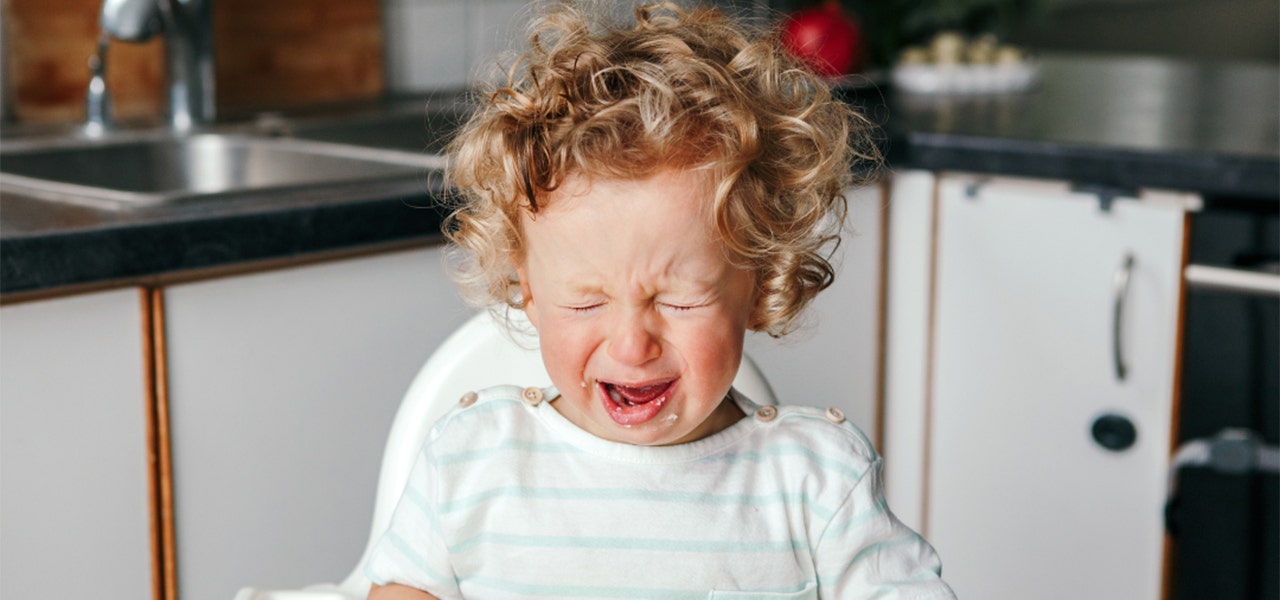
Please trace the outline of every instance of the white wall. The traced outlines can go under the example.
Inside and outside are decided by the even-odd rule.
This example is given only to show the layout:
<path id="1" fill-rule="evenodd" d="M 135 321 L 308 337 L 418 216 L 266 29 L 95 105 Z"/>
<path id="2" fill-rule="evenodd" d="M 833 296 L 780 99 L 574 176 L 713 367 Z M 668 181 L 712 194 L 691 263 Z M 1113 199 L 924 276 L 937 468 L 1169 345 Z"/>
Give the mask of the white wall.
<path id="1" fill-rule="evenodd" d="M 507 48 L 510 41 L 521 39 L 520 31 L 527 17 L 525 0 L 383 0 L 384 37 L 387 87 L 392 93 L 408 93 L 446 89 L 459 89 L 491 69 L 496 55 Z"/>
<path id="2" fill-rule="evenodd" d="M 852 191 L 848 196 L 850 210 L 849 229 L 836 257 L 838 272 L 834 284 L 818 296 L 810 310 L 801 329 L 781 339 L 774 339 L 761 333 L 748 336 L 747 350 L 770 381 L 780 404 L 789 404 L 839 408 L 878 445 L 876 437 L 878 365 L 879 275 L 881 260 L 881 214 L 885 207 L 878 185 Z"/>
<path id="3" fill-rule="evenodd" d="M 516 48 L 524 42 L 523 28 L 530 16 L 533 3 L 528 0 L 382 0 L 387 89 L 392 93 L 412 93 L 439 90 L 461 89 L 478 80 L 492 80 L 502 74 L 497 59 L 502 52 Z M 716 4 L 748 10 L 757 15 L 764 14 L 768 3 L 764 0 L 711 0 Z M 613 7 L 623 16 L 630 14 L 631 5 L 639 0 L 600 2 L 601 6 Z M 676 0 L 682 4 L 689 4 L 693 0 Z"/>

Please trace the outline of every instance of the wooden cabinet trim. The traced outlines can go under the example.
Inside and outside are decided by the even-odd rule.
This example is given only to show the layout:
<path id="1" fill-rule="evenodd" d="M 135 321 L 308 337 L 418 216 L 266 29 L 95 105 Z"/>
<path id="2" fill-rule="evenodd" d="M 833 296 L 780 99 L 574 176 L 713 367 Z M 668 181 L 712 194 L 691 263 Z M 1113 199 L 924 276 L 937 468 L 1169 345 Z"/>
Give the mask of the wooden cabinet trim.
<path id="1" fill-rule="evenodd" d="M 148 454 L 148 495 L 150 507 L 153 568 L 153 597 L 157 600 L 177 600 L 171 448 L 164 315 L 164 291 L 160 288 L 140 288 L 143 327 L 144 361 L 146 372 L 145 424 Z"/>
<path id="2" fill-rule="evenodd" d="M 1184 364 L 1187 299 L 1187 285 L 1185 276 L 1179 278 L 1177 318 L 1173 375 L 1171 418 L 1169 436 L 1169 453 L 1171 460 L 1178 447 L 1182 398 L 1182 376 Z M 1176 540 L 1165 528 L 1162 552 L 1161 600 L 1174 600 L 1177 549 Z M 1192 218 L 1192 212 L 1184 214 L 1182 232 L 1182 254 L 1179 271 L 1182 274 L 1190 263 L 1190 253 Z"/>
<path id="3" fill-rule="evenodd" d="M 878 186 L 880 193 L 878 206 L 880 235 L 876 285 L 877 289 L 875 313 L 876 333 L 876 356 L 874 370 L 876 378 L 874 398 L 875 405 L 874 440 L 881 450 L 885 449 L 886 422 L 887 364 L 886 350 L 888 330 L 887 314 L 888 294 L 890 231 L 889 205 L 892 191 L 892 177 L 887 177 L 880 180 Z"/>
<path id="4" fill-rule="evenodd" d="M 928 300 L 927 321 L 925 329 L 925 361 L 924 402 L 922 486 L 920 522 L 920 533 L 927 538 L 929 534 L 932 469 L 934 406 L 935 353 L 938 285 L 939 239 L 942 204 L 940 196 L 942 177 L 934 177 L 930 201 L 933 207 L 930 215 L 928 291 L 927 296 Z"/>

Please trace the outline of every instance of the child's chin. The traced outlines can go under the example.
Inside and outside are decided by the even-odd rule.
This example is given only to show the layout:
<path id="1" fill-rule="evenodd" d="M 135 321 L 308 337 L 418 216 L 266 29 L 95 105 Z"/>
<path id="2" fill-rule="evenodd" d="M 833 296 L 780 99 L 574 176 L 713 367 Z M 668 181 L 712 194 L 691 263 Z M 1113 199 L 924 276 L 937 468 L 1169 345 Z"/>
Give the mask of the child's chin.
<path id="1" fill-rule="evenodd" d="M 662 428 L 654 427 L 655 423 L 648 423 L 629 427 L 610 422 L 606 431 L 608 439 L 615 442 L 639 446 L 664 446 L 679 443 L 680 434 L 668 428 Z"/>

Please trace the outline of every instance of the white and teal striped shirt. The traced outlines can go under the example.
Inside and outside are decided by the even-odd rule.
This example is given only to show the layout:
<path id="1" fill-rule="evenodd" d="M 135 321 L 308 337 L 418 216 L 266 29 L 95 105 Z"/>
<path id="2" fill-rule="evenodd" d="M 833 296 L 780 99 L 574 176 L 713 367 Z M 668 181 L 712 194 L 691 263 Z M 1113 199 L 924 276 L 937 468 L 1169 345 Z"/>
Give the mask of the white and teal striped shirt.
<path id="1" fill-rule="evenodd" d="M 748 416 L 724 431 L 692 443 L 661 447 L 632 446 L 596 438 L 567 421 L 546 401 L 532 407 L 521 400 L 521 388 L 506 386 L 484 390 L 475 404 L 454 409 L 432 428 L 389 526 L 366 565 L 366 574 L 377 584 L 399 583 L 426 590 L 442 599 L 556 598 L 575 599 L 954 598 L 940 578 L 940 564 L 932 546 L 894 517 L 883 500 L 880 459 L 862 433 L 849 423 L 833 423 L 818 409 L 779 406 L 776 418 L 765 420 L 753 416 L 758 407 L 735 392 L 734 398 Z"/>

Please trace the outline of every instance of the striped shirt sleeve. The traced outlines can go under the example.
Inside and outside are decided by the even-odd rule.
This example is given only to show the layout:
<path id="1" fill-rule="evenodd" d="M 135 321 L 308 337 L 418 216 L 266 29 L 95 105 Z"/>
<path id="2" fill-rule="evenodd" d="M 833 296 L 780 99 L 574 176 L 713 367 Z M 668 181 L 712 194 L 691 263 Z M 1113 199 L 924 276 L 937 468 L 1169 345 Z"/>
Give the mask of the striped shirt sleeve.
<path id="1" fill-rule="evenodd" d="M 955 598 L 954 594 L 941 578 L 941 564 L 936 552 L 921 536 L 899 521 L 888 509 L 883 493 L 881 459 L 876 459 L 851 490 L 828 523 L 815 548 L 814 557 L 821 597 L 827 599 L 883 598 L 888 599 L 940 599 Z"/>
<path id="2" fill-rule="evenodd" d="M 388 528 L 375 546 L 365 566 L 365 575 L 377 585 L 397 584 L 409 586 L 426 591 L 442 600 L 461 600 L 462 596 L 450 562 L 438 515 L 435 492 L 429 483 L 436 480 L 434 464 L 426 448 L 420 453 L 411 471 L 407 485 L 394 511 Z"/>

